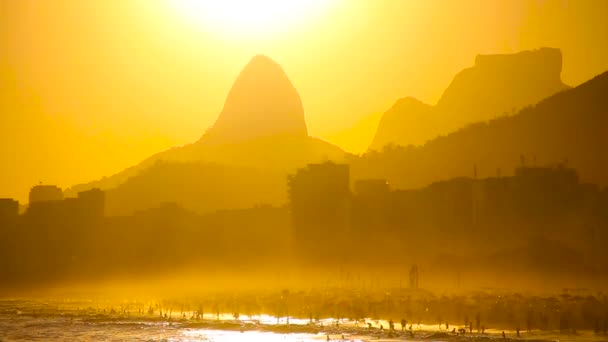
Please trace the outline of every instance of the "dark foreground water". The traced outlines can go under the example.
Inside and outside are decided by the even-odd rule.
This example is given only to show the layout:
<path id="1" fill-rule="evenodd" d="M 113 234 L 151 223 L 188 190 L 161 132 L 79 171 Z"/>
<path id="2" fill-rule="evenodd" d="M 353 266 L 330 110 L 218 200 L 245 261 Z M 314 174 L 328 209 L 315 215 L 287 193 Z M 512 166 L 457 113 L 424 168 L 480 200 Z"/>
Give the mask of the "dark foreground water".
<path id="1" fill-rule="evenodd" d="M 73 303 L 23 300 L 1 300 L 0 305 L 0 341 L 219 341 L 237 341 L 281 341 L 288 342 L 303 341 L 361 341 L 506 341 L 501 337 L 502 332 L 492 331 L 484 335 L 476 334 L 457 336 L 440 330 L 436 327 L 421 325 L 417 326 L 411 331 L 401 332 L 397 323 L 395 333 L 379 328 L 388 326 L 387 322 L 381 321 L 352 322 L 346 321 L 325 320 L 312 324 L 304 320 L 290 319 L 288 324 L 286 317 L 278 320 L 274 317 L 263 315 L 251 317 L 242 317 L 237 320 L 228 315 L 209 315 L 202 319 L 188 318 L 190 313 L 172 313 L 172 317 L 163 318 L 141 312 L 123 312 Z M 534 332 L 530 334 L 523 334 L 519 340 L 513 332 L 507 332 L 507 340 L 568 341 L 608 341 L 608 337 L 587 332 L 565 335 L 548 332 Z M 372 330 L 367 327 L 368 322 L 372 324 Z"/>

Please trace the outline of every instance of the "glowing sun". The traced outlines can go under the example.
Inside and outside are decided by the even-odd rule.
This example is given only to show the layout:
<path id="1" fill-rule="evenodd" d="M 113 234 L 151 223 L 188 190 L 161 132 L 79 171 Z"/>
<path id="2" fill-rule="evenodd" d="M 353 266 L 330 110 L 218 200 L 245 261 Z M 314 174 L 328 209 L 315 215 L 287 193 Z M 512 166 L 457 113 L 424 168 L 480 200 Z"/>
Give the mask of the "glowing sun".
<path id="1" fill-rule="evenodd" d="M 219 34 L 237 37 L 260 38 L 287 32 L 298 26 L 315 20 L 318 15 L 324 13 L 331 4 L 335 4 L 339 0 L 170 0 L 170 4 L 184 19 L 205 29 Z"/>

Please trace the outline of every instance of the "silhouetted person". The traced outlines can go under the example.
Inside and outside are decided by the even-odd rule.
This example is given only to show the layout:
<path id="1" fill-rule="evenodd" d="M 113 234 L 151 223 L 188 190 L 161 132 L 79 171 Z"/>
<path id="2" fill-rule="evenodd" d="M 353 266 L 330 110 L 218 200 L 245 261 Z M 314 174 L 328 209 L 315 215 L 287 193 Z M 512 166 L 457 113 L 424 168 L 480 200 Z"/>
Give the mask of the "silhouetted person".
<path id="1" fill-rule="evenodd" d="M 519 325 L 516 330 L 517 337 L 520 337 L 520 330 Z"/>
<path id="2" fill-rule="evenodd" d="M 481 328 L 481 333 L 484 334 L 485 334 L 485 326 L 482 325 Z"/>
<path id="3" fill-rule="evenodd" d="M 473 323 L 471 322 L 469 322 L 469 330 L 472 335 L 473 327 Z"/>
<path id="4" fill-rule="evenodd" d="M 368 322 L 367 325 L 368 323 L 368 329 L 371 330 L 372 328 L 372 324 Z"/>
<path id="5" fill-rule="evenodd" d="M 505 333 L 506 332 L 502 331 L 502 338 L 505 339 L 506 337 Z"/>
<path id="6" fill-rule="evenodd" d="M 406 327 L 407 323 L 407 321 L 406 320 L 402 318 L 401 321 L 402 332 L 403 331 L 404 331 Z"/>
<path id="7" fill-rule="evenodd" d="M 394 321 L 393 323 L 392 319 L 390 319 L 389 324 L 389 330 L 393 331 L 394 329 Z"/>

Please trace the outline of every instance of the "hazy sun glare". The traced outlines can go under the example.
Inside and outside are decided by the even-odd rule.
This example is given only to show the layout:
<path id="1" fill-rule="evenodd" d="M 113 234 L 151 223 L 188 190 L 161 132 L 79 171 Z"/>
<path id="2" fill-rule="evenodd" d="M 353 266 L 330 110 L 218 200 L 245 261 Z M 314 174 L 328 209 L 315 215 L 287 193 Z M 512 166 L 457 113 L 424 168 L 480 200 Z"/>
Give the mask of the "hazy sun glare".
<path id="1" fill-rule="evenodd" d="M 218 35 L 223 38 L 268 39 L 294 29 L 298 26 L 311 22 L 320 14 L 326 11 L 330 4 L 334 4 L 338 1 L 331 2 L 327 0 L 224 0 L 220 1 L 208 0 L 174 0 L 168 2 L 179 17 L 194 25 Z"/>
<path id="2" fill-rule="evenodd" d="M 434 105 L 457 73 L 473 65 L 477 54 L 504 54 L 546 46 L 563 49 L 563 83 L 575 86 L 608 69 L 608 2 L 595 1 L 371 0 L 88 0 L 41 1 L 37 0 L 0 0 L 0 154 L 6 158 L 0 171 L 0 197 L 14 197 L 26 202 L 29 187 L 40 182 L 66 187 L 112 175 L 163 150 L 197 141 L 203 132 L 215 122 L 233 82 L 246 63 L 256 54 L 267 55 L 280 64 L 301 96 L 308 132 L 357 154 L 366 151 L 375 134 L 381 115 L 400 98 L 410 96 Z"/>

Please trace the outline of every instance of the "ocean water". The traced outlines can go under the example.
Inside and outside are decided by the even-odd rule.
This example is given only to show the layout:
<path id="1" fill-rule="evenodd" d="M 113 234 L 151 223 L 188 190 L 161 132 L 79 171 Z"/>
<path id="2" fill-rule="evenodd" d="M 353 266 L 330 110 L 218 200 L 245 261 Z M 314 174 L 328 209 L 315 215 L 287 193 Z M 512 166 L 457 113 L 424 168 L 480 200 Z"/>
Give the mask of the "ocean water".
<path id="1" fill-rule="evenodd" d="M 38 301 L 28 300 L 0 300 L 0 341 L 185 341 L 253 341 L 285 342 L 332 341 L 517 341 L 608 341 L 608 336 L 594 334 L 590 332 L 580 332 L 576 334 L 562 335 L 555 332 L 533 332 L 516 339 L 514 332 L 507 330 L 507 338 L 503 339 L 500 331 L 492 331 L 488 334 L 457 336 L 441 331 L 435 326 L 417 326 L 412 333 L 398 331 L 390 336 L 386 330 L 381 330 L 380 325 L 387 327 L 387 321 L 369 321 L 373 327 L 370 331 L 366 325 L 355 326 L 353 322 L 345 321 L 336 326 L 335 320 L 328 319 L 311 326 L 306 320 L 291 319 L 287 325 L 287 318 L 278 319 L 265 315 L 235 319 L 230 315 L 207 315 L 203 321 L 188 319 L 186 313 L 172 314 L 179 317 L 165 319 L 155 315 L 147 315 L 142 312 L 127 312 L 112 308 L 111 312 L 106 308 L 86 306 L 87 303 Z"/>
<path id="2" fill-rule="evenodd" d="M 234 320 L 233 315 L 224 314 L 219 316 L 207 314 L 204 321 L 193 322 L 176 314 L 179 318 L 163 319 L 155 315 L 134 312 L 130 313 L 119 312 L 119 307 L 112 308 L 112 312 L 105 308 L 86 306 L 91 303 L 75 302 L 28 300 L 0 300 L 0 342 L 17 341 L 219 341 L 253 341 L 283 341 L 288 342 L 327 341 L 328 336 L 331 341 L 368 341 L 372 336 L 356 336 L 352 334 L 321 332 L 314 328 L 310 329 L 306 326 L 307 321 L 292 319 L 288 327 L 285 317 L 280 320 L 264 314 L 256 317 L 255 321 L 248 319 Z M 293 330 L 297 331 L 286 333 L 267 330 Z"/>
<path id="3" fill-rule="evenodd" d="M 322 341 L 327 340 L 325 336 L 313 334 L 284 334 L 268 332 L 250 331 L 245 332 L 203 329 L 187 328 L 177 324 L 118 321 L 101 323 L 89 323 L 71 319 L 59 318 L 45 318 L 17 317 L 11 318 L 3 317 L 0 321 L 0 341 L 135 341 L 258 341 Z"/>

